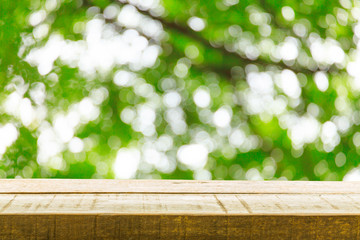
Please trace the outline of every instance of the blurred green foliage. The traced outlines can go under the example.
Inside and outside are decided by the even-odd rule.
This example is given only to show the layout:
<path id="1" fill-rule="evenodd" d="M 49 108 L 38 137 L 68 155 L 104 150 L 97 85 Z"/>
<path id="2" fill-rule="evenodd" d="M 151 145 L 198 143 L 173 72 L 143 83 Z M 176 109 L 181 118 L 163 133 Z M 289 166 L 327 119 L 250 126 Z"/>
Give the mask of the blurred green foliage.
<path id="1" fill-rule="evenodd" d="M 15 1 L 3 0 L 0 5 L 0 178 L 24 177 L 91 178 L 162 178 L 189 179 L 229 179 L 340 180 L 359 164 L 360 134 L 357 129 L 360 122 L 360 76 L 358 55 L 360 32 L 360 3 L 347 0 L 334 1 L 294 0 L 275 1 L 269 0 L 164 1 L 108 0 L 35 0 Z"/>

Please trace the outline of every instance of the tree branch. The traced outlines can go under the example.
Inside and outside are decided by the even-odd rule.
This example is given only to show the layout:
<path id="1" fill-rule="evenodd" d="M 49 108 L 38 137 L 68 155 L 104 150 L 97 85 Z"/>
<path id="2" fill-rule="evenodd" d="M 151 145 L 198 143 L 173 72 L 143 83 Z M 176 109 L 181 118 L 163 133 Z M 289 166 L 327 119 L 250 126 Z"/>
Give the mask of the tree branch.
<path id="1" fill-rule="evenodd" d="M 151 15 L 151 12 L 139 9 L 137 6 L 133 5 L 127 1 L 125 2 L 128 4 L 130 4 L 136 8 L 138 12 L 146 16 L 148 16 L 157 21 L 161 22 L 164 28 L 170 30 L 174 30 L 203 45 L 207 48 L 214 49 L 218 51 L 226 58 L 228 57 L 237 59 L 238 63 L 237 66 L 244 66 L 248 64 L 255 64 L 263 66 L 276 66 L 282 69 L 289 69 L 297 73 L 311 74 L 315 72 L 309 69 L 297 66 L 289 66 L 282 62 L 275 63 L 264 59 L 259 58 L 255 60 L 252 60 L 244 57 L 235 52 L 231 52 L 226 49 L 223 45 L 218 47 L 214 47 L 214 46 L 210 44 L 209 40 L 205 38 L 198 33 L 183 25 L 171 20 L 164 18 Z M 124 3 L 119 3 L 120 4 L 126 4 Z"/>
<path id="2" fill-rule="evenodd" d="M 143 10 L 137 6 L 128 2 L 127 0 L 124 0 L 121 2 L 116 1 L 115 3 L 122 6 L 125 4 L 129 4 L 135 7 L 139 13 L 143 15 L 151 18 L 160 22 L 164 28 L 168 31 L 175 31 L 197 42 L 205 47 L 214 51 L 218 51 L 224 58 L 227 63 L 236 62 L 235 64 L 231 64 L 231 66 L 218 66 L 203 64 L 194 64 L 193 67 L 197 67 L 199 70 L 204 69 L 209 70 L 213 69 L 213 71 L 218 73 L 233 82 L 231 78 L 231 68 L 236 66 L 240 66 L 244 67 L 249 64 L 253 64 L 265 67 L 270 66 L 274 66 L 280 69 L 289 69 L 296 73 L 302 73 L 308 75 L 310 75 L 317 71 L 317 69 L 310 69 L 302 67 L 298 65 L 288 65 L 281 61 L 277 62 L 273 62 L 269 60 L 260 58 L 253 60 L 247 58 L 235 52 L 228 51 L 223 45 L 218 46 L 214 46 L 210 44 L 209 40 L 205 38 L 200 34 L 192 30 L 188 27 L 182 24 L 176 22 L 165 17 L 154 16 L 151 12 L 147 10 Z M 83 5 L 89 6 L 95 6 L 90 2 L 93 0 L 83 0 Z M 339 71 L 339 69 L 334 69 L 331 65 L 327 71 Z M 278 23 L 274 23 L 280 28 L 283 29 Z"/>

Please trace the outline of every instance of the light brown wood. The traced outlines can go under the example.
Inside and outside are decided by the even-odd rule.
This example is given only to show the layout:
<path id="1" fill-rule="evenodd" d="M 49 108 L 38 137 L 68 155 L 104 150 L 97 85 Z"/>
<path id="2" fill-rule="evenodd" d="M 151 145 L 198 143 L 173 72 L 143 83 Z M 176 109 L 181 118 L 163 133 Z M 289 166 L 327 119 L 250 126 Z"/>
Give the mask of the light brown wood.
<path id="1" fill-rule="evenodd" d="M 131 180 L 0 180 L 0 239 L 255 239 L 360 239 L 360 194 L 359 183 L 353 182 L 261 182 L 227 181 Z"/>
<path id="2" fill-rule="evenodd" d="M 298 194 L 309 194 L 313 193 L 318 194 L 332 193 L 337 194 L 352 193 L 356 193 L 360 194 L 360 182 L 345 182 L 325 181 L 321 182 L 297 181 L 206 181 L 184 180 L 134 180 L 74 179 L 0 179 L 0 193 L 178 193 L 213 193 L 236 194 L 248 193 L 285 194 L 293 193 Z"/>
<path id="3" fill-rule="evenodd" d="M 339 215 L 352 215 L 356 214 L 360 215 L 360 194 L 347 194 L 343 195 L 333 194 L 325 194 L 321 195 L 317 194 L 302 195 L 296 194 L 225 194 L 184 194 L 180 195 L 174 194 L 0 194 L 0 214 L 113 214 L 126 215 L 130 214 L 139 215 L 153 214 L 166 215 L 174 215 L 178 214 L 185 215 L 331 215 L 335 214 Z"/>

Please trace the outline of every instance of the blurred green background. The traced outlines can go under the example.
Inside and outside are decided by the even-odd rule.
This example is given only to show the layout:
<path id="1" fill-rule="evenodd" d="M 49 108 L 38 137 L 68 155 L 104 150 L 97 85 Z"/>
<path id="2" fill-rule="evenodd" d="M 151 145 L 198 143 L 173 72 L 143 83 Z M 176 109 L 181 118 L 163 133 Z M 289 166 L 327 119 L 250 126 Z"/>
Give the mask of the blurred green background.
<path id="1" fill-rule="evenodd" d="M 359 54 L 360 24 L 360 1 L 292 0 L 279 1 L 225 0 L 204 1 L 146 0 L 28 0 L 20 1 L 0 0 L 0 178 L 127 178 L 281 180 L 359 180 L 360 125 L 360 58 Z"/>

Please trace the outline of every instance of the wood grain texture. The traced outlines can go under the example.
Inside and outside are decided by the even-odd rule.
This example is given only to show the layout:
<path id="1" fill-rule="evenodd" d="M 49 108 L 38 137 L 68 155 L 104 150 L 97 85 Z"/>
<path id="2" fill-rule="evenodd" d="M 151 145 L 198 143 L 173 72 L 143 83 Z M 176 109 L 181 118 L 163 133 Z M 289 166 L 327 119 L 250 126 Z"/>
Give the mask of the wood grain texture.
<path id="1" fill-rule="evenodd" d="M 303 193 L 307 194 L 312 193 L 318 194 L 329 193 L 343 194 L 344 193 L 360 193 L 360 182 L 345 182 L 325 181 L 321 182 L 297 181 L 207 181 L 185 180 L 136 180 L 82 179 L 0 179 L 0 193 L 225 193 L 223 194 L 262 193 L 278 194 L 287 193 Z"/>
<path id="2" fill-rule="evenodd" d="M 178 195 L 176 194 L 15 194 L 0 194 L 0 214 L 113 214 L 124 215 L 128 214 L 141 215 L 151 214 L 168 215 L 174 215 L 178 214 L 187 215 L 287 215 L 333 215 L 331 214 L 349 215 L 360 214 L 360 194 L 346 194 L 342 195 L 336 194 L 311 194 L 307 195 L 291 194 L 185 194 Z"/>
<path id="3" fill-rule="evenodd" d="M 351 182 L 281 182 L 203 181 L 125 180 L 0 180 L 0 239 L 255 239 L 360 239 L 360 194 L 359 183 Z"/>
<path id="4" fill-rule="evenodd" d="M 177 215 L 0 215 L 0 239 L 99 239 L 195 239 L 251 239 L 255 240 L 266 239 L 359 239 L 359 216 L 354 216 L 233 216 L 220 215 L 214 216 L 193 215 L 189 216 Z"/>

